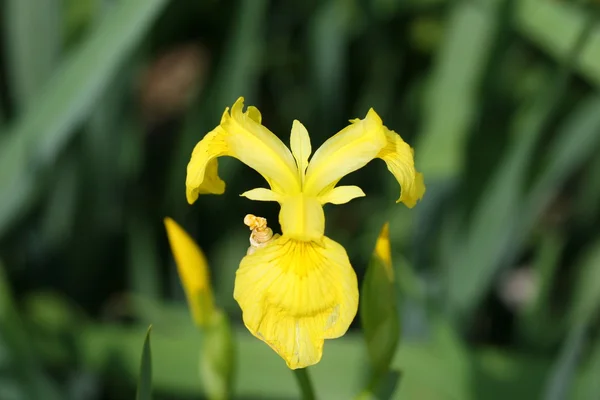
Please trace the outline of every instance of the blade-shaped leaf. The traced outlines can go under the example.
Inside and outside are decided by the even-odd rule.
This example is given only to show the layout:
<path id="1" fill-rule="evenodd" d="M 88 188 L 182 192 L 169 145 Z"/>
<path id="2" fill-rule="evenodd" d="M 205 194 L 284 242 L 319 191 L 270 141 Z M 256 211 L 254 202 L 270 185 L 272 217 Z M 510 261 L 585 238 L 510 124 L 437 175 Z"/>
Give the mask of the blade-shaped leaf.
<path id="1" fill-rule="evenodd" d="M 6 27 L 7 66 L 12 97 L 19 111 L 30 103 L 39 93 L 41 87 L 46 84 L 56 66 L 62 45 L 61 15 L 62 5 L 60 0 L 9 0 L 5 2 L 4 15 Z"/>
<path id="2" fill-rule="evenodd" d="M 168 0 L 128 0 L 117 3 L 85 40 L 66 60 L 50 80 L 40 95 L 34 99 L 24 113 L 6 133 L 6 137 L 0 149 L 0 191 L 3 195 L 3 200 L 0 204 L 0 237 L 10 224 L 32 204 L 32 198 L 36 193 L 36 174 L 51 162 L 74 132 L 74 127 L 91 112 L 95 103 L 119 66 L 127 56 L 149 27 L 154 18 Z"/>
<path id="3" fill-rule="evenodd" d="M 478 92 L 485 67 L 493 48 L 492 44 L 497 28 L 498 0 L 484 5 L 473 2 L 457 2 L 450 14 L 444 40 L 435 65 L 423 110 L 424 114 L 424 124 L 423 131 L 416 146 L 417 150 L 419 167 L 428 181 L 457 176 L 460 171 L 464 157 L 466 139 L 473 120 L 478 99 Z"/>
<path id="4" fill-rule="evenodd" d="M 138 384 L 136 400 L 152 400 L 152 363 L 151 350 L 150 337 L 152 326 L 149 326 L 145 337 L 140 367 L 140 374 Z"/>
<path id="5" fill-rule="evenodd" d="M 549 374 L 543 398 L 546 400 L 559 400 L 566 399 L 570 389 L 586 339 L 586 325 L 578 325 L 572 328 L 554 365 Z"/>

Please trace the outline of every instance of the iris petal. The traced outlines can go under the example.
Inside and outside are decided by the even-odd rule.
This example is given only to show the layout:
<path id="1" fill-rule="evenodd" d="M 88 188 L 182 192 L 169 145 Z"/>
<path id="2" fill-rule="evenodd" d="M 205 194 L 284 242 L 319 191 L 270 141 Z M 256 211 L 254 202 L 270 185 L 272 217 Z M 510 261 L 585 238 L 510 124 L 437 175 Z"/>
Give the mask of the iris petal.
<path id="1" fill-rule="evenodd" d="M 233 106 L 230 114 L 227 108 L 222 117 L 220 125 L 205 136 L 195 147 L 187 168 L 186 193 L 189 204 L 194 203 L 200 193 L 208 193 L 221 194 L 224 190 L 224 183 L 218 178 L 216 158 L 223 156 L 231 156 L 238 159 L 261 174 L 267 181 L 273 190 L 279 193 L 285 192 L 296 193 L 300 191 L 300 182 L 293 156 L 290 151 L 281 140 L 260 123 L 261 119 L 260 112 L 255 107 L 250 107 L 243 113 L 243 98 L 239 98 Z"/>
<path id="2" fill-rule="evenodd" d="M 308 132 L 302 123 L 296 120 L 294 120 L 292 127 L 290 141 L 291 149 L 297 164 L 300 176 L 303 180 L 308 163 L 308 160 L 312 151 L 310 139 Z"/>
<path id="3" fill-rule="evenodd" d="M 381 119 L 372 108 L 363 120 L 354 121 L 348 126 L 326 141 L 314 154 L 307 169 L 304 187 L 303 191 L 307 194 L 315 196 L 322 195 L 326 189 L 346 175 L 361 168 L 376 157 L 387 142 Z"/>
<path id="4" fill-rule="evenodd" d="M 422 198 L 425 192 L 425 187 L 422 174 L 417 172 L 414 165 L 414 150 L 395 132 L 385 128 L 385 134 L 387 143 L 377 156 L 385 161 L 388 169 L 395 177 L 401 187 L 401 194 L 396 202 L 402 202 L 410 208 L 414 207 L 418 201 Z"/>
<path id="5" fill-rule="evenodd" d="M 358 300 L 357 279 L 343 247 L 325 236 L 320 244 L 314 242 L 298 241 L 282 236 L 256 252 L 243 258 L 236 275 L 234 295 L 242 310 L 244 323 L 251 333 L 266 343 L 285 360 L 290 369 L 302 368 L 318 363 L 322 356 L 324 340 L 339 337 L 345 333 L 357 312 Z"/>

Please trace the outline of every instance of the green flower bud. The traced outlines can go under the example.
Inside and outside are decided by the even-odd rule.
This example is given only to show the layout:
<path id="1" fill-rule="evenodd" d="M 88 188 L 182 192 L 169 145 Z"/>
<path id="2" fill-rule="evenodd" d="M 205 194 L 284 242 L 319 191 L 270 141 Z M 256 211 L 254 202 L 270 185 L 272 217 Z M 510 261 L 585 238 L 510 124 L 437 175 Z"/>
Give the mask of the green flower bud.
<path id="1" fill-rule="evenodd" d="M 235 367 L 235 351 L 232 332 L 230 324 L 226 316 L 217 309 L 210 323 L 202 328 L 203 333 L 200 360 L 200 374 L 205 392 L 206 396 L 212 400 L 223 400 L 231 397 L 231 391 Z"/>
<path id="2" fill-rule="evenodd" d="M 400 334 L 400 323 L 398 314 L 397 291 L 394 282 L 394 274 L 392 266 L 389 236 L 389 226 L 386 222 L 380 234 L 363 282 L 360 305 L 360 315 L 362 326 L 375 381 L 386 374 L 396 351 Z"/>

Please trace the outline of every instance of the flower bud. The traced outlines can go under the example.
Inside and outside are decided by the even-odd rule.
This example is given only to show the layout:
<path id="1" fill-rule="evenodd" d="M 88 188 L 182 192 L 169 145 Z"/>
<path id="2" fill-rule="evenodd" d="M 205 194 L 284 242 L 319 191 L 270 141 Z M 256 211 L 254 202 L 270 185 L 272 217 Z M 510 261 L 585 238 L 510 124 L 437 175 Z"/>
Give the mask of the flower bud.
<path id="1" fill-rule="evenodd" d="M 375 377 L 386 374 L 397 348 L 400 334 L 400 326 L 397 301 L 397 292 L 394 282 L 394 274 L 392 266 L 389 236 L 389 226 L 387 222 L 379 235 L 375 249 L 367 269 L 362 288 L 360 307 L 360 315 L 362 327 L 367 346 L 369 356 Z"/>
<path id="2" fill-rule="evenodd" d="M 164 221 L 173 255 L 176 262 L 179 276 L 186 295 L 191 314 L 194 321 L 200 327 L 207 325 L 213 319 L 215 312 L 215 307 L 210 282 L 208 265 L 205 257 L 202 251 L 189 235 L 173 220 L 166 217 Z"/>
<path id="3" fill-rule="evenodd" d="M 235 351 L 231 328 L 227 318 L 222 312 L 218 311 L 213 315 L 212 321 L 202 329 L 203 334 L 200 358 L 200 374 L 207 399 L 216 400 L 222 400 L 230 398 L 233 378 L 235 368 Z"/>

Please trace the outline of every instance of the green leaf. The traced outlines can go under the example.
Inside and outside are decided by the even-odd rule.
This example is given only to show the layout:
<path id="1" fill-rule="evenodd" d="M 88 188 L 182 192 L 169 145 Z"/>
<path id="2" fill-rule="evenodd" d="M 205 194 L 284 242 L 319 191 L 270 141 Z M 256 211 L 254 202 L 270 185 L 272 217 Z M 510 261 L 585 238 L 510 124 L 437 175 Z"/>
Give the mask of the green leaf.
<path id="1" fill-rule="evenodd" d="M 566 242 L 565 235 L 555 229 L 542 232 L 538 245 L 533 266 L 536 275 L 539 279 L 536 292 L 530 303 L 519 315 L 518 325 L 521 336 L 525 339 L 527 344 L 536 348 L 545 347 L 556 343 L 556 338 L 563 335 L 564 331 L 556 321 L 552 319 L 551 312 L 552 306 L 551 301 L 552 289 L 557 276 L 556 272 L 560 264 L 561 256 Z"/>
<path id="2" fill-rule="evenodd" d="M 428 87 L 426 100 L 423 105 L 424 125 L 416 147 L 418 166 L 429 181 L 441 178 L 454 177 L 460 173 L 465 154 L 467 134 L 473 122 L 478 101 L 478 93 L 485 66 L 492 53 L 492 44 L 497 29 L 498 1 L 481 3 L 475 2 L 457 2 L 450 11 L 443 42 L 436 61 Z"/>
<path id="3" fill-rule="evenodd" d="M 600 375 L 600 336 L 597 336 L 589 352 L 590 355 L 586 363 L 582 365 L 583 371 L 574 389 L 574 394 L 571 398 L 582 400 L 595 400 L 600 392 L 600 381 L 598 378 Z"/>
<path id="4" fill-rule="evenodd" d="M 232 331 L 227 315 L 217 310 L 210 325 L 203 329 L 202 345 L 200 355 L 200 372 L 206 395 L 210 399 L 226 399 L 230 397 L 235 370 L 236 357 Z"/>
<path id="5" fill-rule="evenodd" d="M 152 361 L 151 352 L 150 335 L 152 327 L 151 324 L 147 331 L 144 342 L 142 355 L 141 359 L 140 370 L 136 399 L 139 400 L 152 400 Z"/>
<path id="6" fill-rule="evenodd" d="M 64 0 L 64 30 L 65 42 L 69 43 L 75 41 L 85 29 L 90 21 L 99 13 L 103 0 Z"/>
<path id="7" fill-rule="evenodd" d="M 544 50 L 557 60 L 563 60 L 568 57 L 574 43 L 585 20 L 590 17 L 590 11 L 566 1 L 520 0 L 515 2 L 514 21 L 517 31 Z M 574 67 L 576 71 L 598 87 L 600 83 L 600 35 L 593 35 L 583 51 L 580 59 Z M 401 3 L 407 7 L 427 7 L 434 4 L 449 3 L 449 0 L 408 0 Z"/>
<path id="8" fill-rule="evenodd" d="M 579 273 L 575 286 L 573 290 L 574 295 L 569 315 L 569 322 L 573 325 L 578 325 L 587 324 L 597 313 L 600 307 L 600 241 L 596 241 L 587 251 L 576 268 Z"/>
<path id="9" fill-rule="evenodd" d="M 558 136 L 551 150 L 549 161 L 533 188 L 524 197 L 525 180 L 536 145 L 559 101 L 568 82 L 570 68 L 587 41 L 593 21 L 591 19 L 586 26 L 581 27 L 579 39 L 575 44 L 568 60 L 559 68 L 555 82 L 537 98 L 532 109 L 526 108 L 514 125 L 516 140 L 477 206 L 469 226 L 463 249 L 452 254 L 449 278 L 450 307 L 457 317 L 461 317 L 469 314 L 489 287 L 497 271 L 512 260 L 520 242 L 529 232 L 553 193 L 558 190 L 571 173 L 584 161 L 590 157 L 599 144 L 600 114 L 596 112 L 600 104 L 600 96 L 592 95 L 584 99 L 559 129 Z"/>
<path id="10" fill-rule="evenodd" d="M 0 260 L 0 342 L 6 342 L 12 364 L 10 370 L 19 381 L 22 391 L 28 393 L 29 398 L 42 398 L 50 400 L 57 400 L 65 397 L 45 374 L 34 350 L 35 346 L 31 345 L 33 337 L 27 332 L 16 306 L 2 262 Z"/>
<path id="11" fill-rule="evenodd" d="M 568 2 L 561 2 L 534 0 L 515 1 L 516 9 L 516 25 L 519 31 L 558 60 L 562 60 L 567 57 L 571 49 L 576 42 L 581 28 L 591 16 L 591 11 L 587 11 Z M 595 85 L 600 87 L 600 36 L 595 33 L 590 39 L 575 66 L 576 70 Z"/>
<path id="12" fill-rule="evenodd" d="M 402 375 L 400 371 L 394 370 L 389 370 L 386 374 L 378 384 L 373 388 L 360 394 L 357 398 L 357 400 L 388 400 L 393 398 L 398 386 L 400 380 Z"/>
<path id="13" fill-rule="evenodd" d="M 22 115 L 6 133 L 6 137 L 0 149 L 0 191 L 4 196 L 0 206 L 0 237 L 4 234 L 10 223 L 25 212 L 33 202 L 33 198 L 37 193 L 37 174 L 52 162 L 72 135 L 76 132 L 75 128 L 93 109 L 96 101 L 112 78 L 115 72 L 147 30 L 155 17 L 168 0 L 128 0 L 117 3 L 76 50 L 63 62 L 39 95 L 35 97 Z"/>
<path id="14" fill-rule="evenodd" d="M 53 73 L 58 61 L 58 57 L 62 47 L 62 37 L 61 24 L 62 2 L 58 0 L 6 0 L 3 11 L 6 27 L 7 66 L 11 93 L 18 110 L 21 111 L 34 100 Z"/>
<path id="15" fill-rule="evenodd" d="M 573 381 L 576 370 L 578 366 L 582 351 L 585 343 L 587 327 L 586 325 L 576 325 L 571 330 L 555 363 L 551 370 L 547 380 L 546 387 L 544 392 L 543 399 L 548 400 L 559 400 L 566 399 Z"/>
<path id="16" fill-rule="evenodd" d="M 531 191 L 527 213 L 530 219 L 534 219 L 538 215 L 542 205 L 548 202 L 549 198 L 555 193 L 562 182 L 569 178 L 571 174 L 585 162 L 595 156 L 597 150 L 600 146 L 600 136 L 597 132 L 600 128 L 600 115 L 597 111 L 600 106 L 600 94 L 594 94 L 584 99 L 561 128 L 558 136 L 548 151 L 546 167 L 540 175 Z"/>

